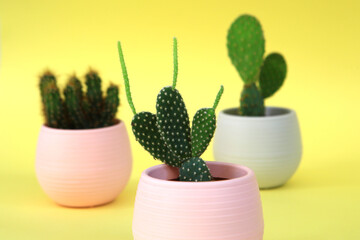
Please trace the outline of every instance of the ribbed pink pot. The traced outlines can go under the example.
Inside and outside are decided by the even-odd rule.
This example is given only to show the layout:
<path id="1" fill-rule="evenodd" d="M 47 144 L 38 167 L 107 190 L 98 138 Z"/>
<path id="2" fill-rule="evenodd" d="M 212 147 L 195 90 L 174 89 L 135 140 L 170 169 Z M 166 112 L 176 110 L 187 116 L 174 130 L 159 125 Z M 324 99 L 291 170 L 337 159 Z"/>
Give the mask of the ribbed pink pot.
<path id="1" fill-rule="evenodd" d="M 139 183 L 136 197 L 133 222 L 133 234 L 135 240 L 262 240 L 264 227 L 261 202 L 258 185 L 254 174 L 249 168 L 229 163 L 213 162 L 207 162 L 213 177 L 229 178 L 227 180 L 208 182 L 190 182 L 168 181 L 178 177 L 178 170 L 165 165 L 160 165 L 149 168 L 143 172 Z"/>
<path id="2" fill-rule="evenodd" d="M 58 204 L 70 207 L 91 207 L 108 203 L 114 200 L 123 189 L 127 183 L 131 173 L 132 165 L 132 158 L 130 145 L 128 135 L 124 124 L 122 121 L 115 125 L 105 128 L 82 130 L 74 130 L 56 129 L 42 126 L 39 137 L 38 142 L 36 158 L 36 172 L 39 183 L 47 195 Z"/>

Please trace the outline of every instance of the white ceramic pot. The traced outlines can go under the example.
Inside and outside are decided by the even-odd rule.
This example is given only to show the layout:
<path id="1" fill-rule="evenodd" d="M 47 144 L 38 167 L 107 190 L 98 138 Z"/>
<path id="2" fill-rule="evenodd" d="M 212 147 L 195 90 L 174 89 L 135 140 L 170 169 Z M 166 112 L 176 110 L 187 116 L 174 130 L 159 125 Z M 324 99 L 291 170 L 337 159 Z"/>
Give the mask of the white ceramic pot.
<path id="1" fill-rule="evenodd" d="M 149 168 L 143 172 L 138 186 L 135 203 L 132 229 L 133 229 L 134 240 L 263 240 L 264 226 L 259 188 L 253 171 L 246 167 L 234 164 L 215 162 L 206 162 L 213 177 L 227 178 L 227 180 L 204 182 L 189 182 L 171 181 L 179 176 L 178 168 L 173 168 L 166 165 L 160 165 Z"/>
<path id="2" fill-rule="evenodd" d="M 36 172 L 39 183 L 47 195 L 57 203 L 64 206 L 73 207 L 91 207 L 108 203 L 114 200 L 125 187 L 130 177 L 132 166 L 132 158 L 130 144 L 124 121 L 117 124 L 109 127 L 95 129 L 73 130 L 51 128 L 44 126 L 41 128 L 38 141 L 36 159 Z"/>
<path id="3" fill-rule="evenodd" d="M 213 150 L 216 161 L 236 163 L 249 167 L 255 172 L 260 188 L 271 188 L 280 186 L 286 183 L 295 172 L 299 165 L 302 154 L 302 147 L 300 129 L 295 111 L 290 109 L 275 107 L 266 107 L 266 117 L 246 117 L 237 115 L 237 108 L 227 109 L 220 112 L 218 119 L 218 125 L 215 133 Z"/>

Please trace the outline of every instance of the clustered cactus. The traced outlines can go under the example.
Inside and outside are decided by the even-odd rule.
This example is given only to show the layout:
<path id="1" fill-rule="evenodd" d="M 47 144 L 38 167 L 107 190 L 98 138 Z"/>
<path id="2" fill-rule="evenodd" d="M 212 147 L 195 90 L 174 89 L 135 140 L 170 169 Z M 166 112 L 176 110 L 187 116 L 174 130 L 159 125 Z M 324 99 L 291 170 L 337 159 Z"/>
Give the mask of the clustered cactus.
<path id="1" fill-rule="evenodd" d="M 208 146 L 214 134 L 216 126 L 216 121 L 215 110 L 223 92 L 222 85 L 212 108 L 203 108 L 197 111 L 193 119 L 191 129 L 188 113 L 182 97 L 176 87 L 178 67 L 177 56 L 177 41 L 174 37 L 174 66 L 173 85 L 162 88 L 157 97 L 156 106 L 156 114 L 145 112 L 136 113 L 136 111 L 132 100 L 127 72 L 120 42 L 118 44 L 119 56 L 125 83 L 126 92 L 129 104 L 134 114 L 132 122 L 132 130 L 138 142 L 156 159 L 160 160 L 170 166 L 179 168 L 179 180 L 196 182 L 201 181 L 210 181 L 213 179 L 207 166 L 204 160 L 199 158 Z"/>
<path id="2" fill-rule="evenodd" d="M 277 53 L 270 53 L 264 60 L 263 58 L 265 50 L 265 41 L 260 23 L 255 17 L 248 15 L 240 15 L 232 24 L 228 32 L 227 41 L 228 53 L 233 65 L 234 65 L 243 81 L 244 85 L 240 100 L 240 107 L 239 114 L 245 116 L 264 116 L 265 112 L 264 103 L 264 99 L 273 95 L 282 85 L 286 76 L 287 68 L 285 60 L 281 54 Z"/>
<path id="3" fill-rule="evenodd" d="M 57 85 L 57 81 L 55 76 L 51 71 L 46 71 L 40 78 L 40 84 L 39 84 L 46 124 L 48 127 L 64 129 L 87 129 L 104 127 L 114 125 L 117 121 L 115 117 L 119 104 L 119 87 L 113 84 L 108 87 L 105 98 L 103 95 L 101 88 L 101 80 L 97 72 L 91 70 L 85 75 L 87 89 L 86 93 L 84 93 L 81 81 L 74 75 L 70 77 L 63 92 L 64 98 L 62 98 L 60 91 Z"/>

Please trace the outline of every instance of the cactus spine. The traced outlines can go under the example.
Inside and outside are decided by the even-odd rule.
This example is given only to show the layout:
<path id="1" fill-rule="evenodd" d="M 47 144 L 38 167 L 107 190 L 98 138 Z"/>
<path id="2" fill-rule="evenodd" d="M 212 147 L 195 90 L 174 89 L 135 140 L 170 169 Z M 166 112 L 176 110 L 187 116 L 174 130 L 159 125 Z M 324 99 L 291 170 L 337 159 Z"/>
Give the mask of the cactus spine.
<path id="1" fill-rule="evenodd" d="M 119 57 L 122 69 L 128 101 L 134 115 L 132 122 L 132 130 L 138 142 L 155 158 L 173 167 L 178 167 L 180 173 L 179 180 L 184 181 L 211 181 L 212 177 L 206 163 L 200 158 L 201 154 L 205 151 L 213 136 L 216 126 L 215 110 L 223 92 L 222 85 L 212 108 L 205 108 L 198 110 L 193 119 L 191 129 L 188 113 L 182 97 L 176 87 L 178 67 L 177 52 L 177 41 L 174 37 L 174 69 L 173 82 L 172 86 L 165 87 L 161 89 L 157 97 L 156 106 L 156 114 L 145 112 L 136 113 L 131 95 L 128 76 L 120 42 L 118 42 Z"/>
<path id="2" fill-rule="evenodd" d="M 117 86 L 112 85 L 108 88 L 106 97 L 102 97 L 101 84 L 101 80 L 97 73 L 91 70 L 86 76 L 87 92 L 84 94 L 81 82 L 76 76 L 71 76 L 68 81 L 64 89 L 64 99 L 62 99 L 56 82 L 56 78 L 50 71 L 46 71 L 40 78 L 40 91 L 44 108 L 44 113 L 47 126 L 55 128 L 70 129 L 83 129 L 96 128 L 110 126 L 116 123 L 115 117 L 119 103 L 119 99 L 118 97 L 119 91 Z"/>
<path id="3" fill-rule="evenodd" d="M 227 39 L 228 54 L 232 63 L 237 70 L 244 83 L 244 87 L 241 96 L 239 114 L 245 116 L 264 116 L 265 112 L 264 99 L 273 95 L 282 85 L 286 76 L 286 62 L 282 55 L 275 53 L 270 54 L 263 60 L 265 49 L 265 41 L 260 23 L 255 17 L 246 14 L 238 17 L 232 24 L 228 32 Z"/>

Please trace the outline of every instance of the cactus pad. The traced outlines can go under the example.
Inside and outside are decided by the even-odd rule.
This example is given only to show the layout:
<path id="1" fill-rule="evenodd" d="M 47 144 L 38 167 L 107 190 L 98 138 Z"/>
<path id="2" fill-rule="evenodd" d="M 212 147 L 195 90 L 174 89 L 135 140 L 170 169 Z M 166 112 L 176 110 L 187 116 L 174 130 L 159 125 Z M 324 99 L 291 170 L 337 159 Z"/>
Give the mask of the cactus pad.
<path id="1" fill-rule="evenodd" d="M 207 181 L 211 181 L 212 179 L 209 169 L 206 164 L 201 158 L 197 157 L 194 157 L 190 159 L 183 163 L 179 170 L 180 175 L 179 176 L 180 181 L 190 181 L 194 182 Z"/>
<path id="2" fill-rule="evenodd" d="M 161 136 L 167 145 L 170 150 L 183 159 L 187 159 L 192 156 L 191 147 L 190 125 L 187 111 L 183 100 L 180 94 L 177 89 L 172 89 L 172 87 L 164 87 L 159 93 L 157 97 L 157 102 L 156 106 L 157 112 L 157 122 Z"/>
<path id="3" fill-rule="evenodd" d="M 273 95 L 282 85 L 285 79 L 287 70 L 286 62 L 282 55 L 277 53 L 272 53 L 267 56 L 264 61 L 263 65 L 261 69 L 259 83 L 261 91 L 263 98 L 267 98 Z"/>
<path id="4" fill-rule="evenodd" d="M 156 124 L 157 120 L 156 115 L 149 112 L 142 112 L 135 114 L 132 123 L 132 129 L 137 141 L 156 159 L 158 159 L 167 164 L 174 167 L 180 167 L 181 163 L 180 159 L 169 150 L 166 144 L 161 137 Z"/>
<path id="5" fill-rule="evenodd" d="M 265 42 L 262 29 L 260 24 L 258 20 L 254 17 L 249 15 L 242 15 L 235 20 L 232 24 L 228 32 L 227 41 L 228 53 L 231 60 L 245 84 L 253 83 L 258 80 L 259 71 L 262 64 L 265 47 Z"/>
<path id="6" fill-rule="evenodd" d="M 240 115 L 245 116 L 264 116 L 264 112 L 265 110 L 264 105 L 264 101 L 260 93 L 255 84 L 256 83 L 251 83 L 253 84 L 245 85 L 241 94 L 240 105 Z"/>
<path id="7" fill-rule="evenodd" d="M 194 116 L 192 123 L 191 141 L 192 143 L 192 156 L 197 157 L 201 156 L 208 146 L 214 134 L 216 126 L 216 119 L 215 112 L 213 108 L 204 108 L 199 110 L 198 110 Z"/>

